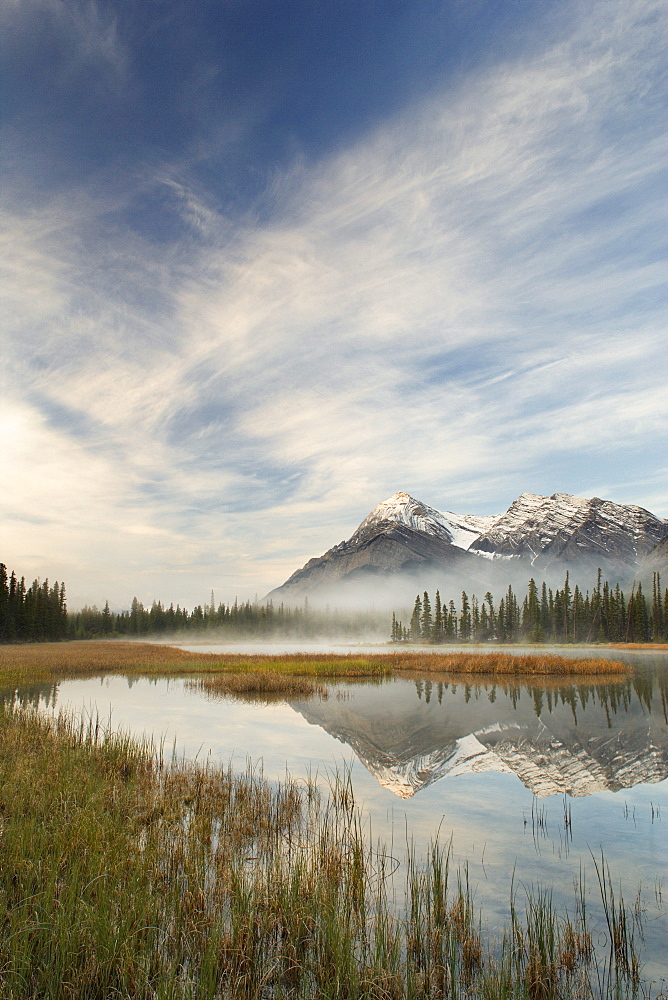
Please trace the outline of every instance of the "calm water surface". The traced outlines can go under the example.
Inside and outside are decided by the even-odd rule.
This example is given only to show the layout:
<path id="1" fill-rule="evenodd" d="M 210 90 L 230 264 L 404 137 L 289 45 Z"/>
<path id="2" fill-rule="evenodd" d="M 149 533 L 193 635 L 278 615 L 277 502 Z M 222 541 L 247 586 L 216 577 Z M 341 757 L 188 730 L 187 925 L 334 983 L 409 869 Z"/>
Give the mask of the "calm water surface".
<path id="1" fill-rule="evenodd" d="M 98 714 L 117 728 L 150 735 L 188 757 L 260 768 L 270 780 L 316 773 L 325 784 L 336 771 L 349 771 L 372 838 L 383 840 L 400 859 L 409 840 L 422 852 L 435 836 L 451 844 L 455 861 L 467 861 L 478 899 L 490 925 L 507 917 L 512 879 L 520 894 L 533 885 L 551 886 L 557 903 L 572 904 L 574 883 L 583 867 L 593 906 L 597 895 L 593 856 L 605 855 L 616 889 L 631 903 L 640 886 L 645 915 L 646 973 L 659 982 L 668 976 L 668 880 L 668 654 L 614 650 L 606 654 L 634 663 L 633 677 L 609 683 L 484 681 L 468 684 L 431 674 L 375 683 L 339 683 L 329 686 L 329 697 L 267 705 L 209 697 L 182 679 L 131 679 L 120 677 L 67 681 L 18 693 L 48 712 L 70 709 Z M 187 648 L 229 652 L 237 648 L 196 645 Z M 261 651 L 294 651 L 294 647 L 263 647 Z"/>

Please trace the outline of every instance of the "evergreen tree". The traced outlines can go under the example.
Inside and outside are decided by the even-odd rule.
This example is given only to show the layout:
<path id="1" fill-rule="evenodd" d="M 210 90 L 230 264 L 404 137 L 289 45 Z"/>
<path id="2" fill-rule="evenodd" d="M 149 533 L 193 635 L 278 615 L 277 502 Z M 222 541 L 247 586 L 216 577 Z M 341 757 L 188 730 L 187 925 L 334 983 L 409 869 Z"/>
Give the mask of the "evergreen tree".
<path id="1" fill-rule="evenodd" d="M 487 607 L 488 631 L 487 639 L 492 640 L 498 638 L 497 631 L 498 626 L 496 613 L 494 607 L 494 600 L 492 594 L 488 591 L 485 595 L 485 603 Z"/>
<path id="2" fill-rule="evenodd" d="M 421 638 L 421 626 L 422 604 L 419 594 L 416 598 L 410 624 L 410 637 L 412 642 L 419 642 Z"/>
<path id="3" fill-rule="evenodd" d="M 437 643 L 442 643 L 444 638 L 444 621 L 442 604 L 439 590 L 437 589 L 435 596 L 435 605 L 433 629 L 433 640 Z"/>
<path id="4" fill-rule="evenodd" d="M 562 626 L 562 636 L 565 642 L 570 638 L 570 625 L 571 603 L 571 590 L 569 580 L 569 574 L 567 570 L 562 597 Z"/>
<path id="5" fill-rule="evenodd" d="M 19 581 L 14 570 L 8 578 L 6 566 L 0 562 L 0 642 L 29 641 L 57 641 L 67 634 L 68 623 L 64 584 L 54 583 L 51 587 L 47 578 L 42 583 L 38 578 L 27 588 L 23 576 Z"/>
<path id="6" fill-rule="evenodd" d="M 547 590 L 545 582 L 543 582 L 541 588 L 540 611 L 540 618 L 541 632 L 544 642 L 550 633 L 550 614 Z"/>
<path id="7" fill-rule="evenodd" d="M 474 641 L 478 641 L 480 637 L 480 611 L 478 601 L 474 593 L 471 598 L 471 637 Z"/>
<path id="8" fill-rule="evenodd" d="M 422 604 L 421 627 L 421 637 L 423 642 L 430 642 L 432 639 L 432 632 L 433 624 L 430 599 L 427 591 L 424 591 Z"/>
<path id="9" fill-rule="evenodd" d="M 541 617 L 541 609 L 538 597 L 538 589 L 534 579 L 532 577 L 529 581 L 527 595 L 523 604 L 522 619 L 522 633 L 532 642 L 540 642 L 544 636 Z"/>
<path id="10" fill-rule="evenodd" d="M 483 602 L 480 609 L 479 634 L 480 641 L 487 641 L 490 637 L 489 617 L 486 603 Z"/>
<path id="11" fill-rule="evenodd" d="M 461 611 L 459 625 L 459 635 L 462 641 L 468 641 L 471 637 L 471 623 L 470 604 L 466 592 L 462 590 L 461 601 Z"/>
<path id="12" fill-rule="evenodd" d="M 6 567 L 4 563 L 0 563 L 0 642 L 7 642 L 9 638 L 9 581 Z"/>

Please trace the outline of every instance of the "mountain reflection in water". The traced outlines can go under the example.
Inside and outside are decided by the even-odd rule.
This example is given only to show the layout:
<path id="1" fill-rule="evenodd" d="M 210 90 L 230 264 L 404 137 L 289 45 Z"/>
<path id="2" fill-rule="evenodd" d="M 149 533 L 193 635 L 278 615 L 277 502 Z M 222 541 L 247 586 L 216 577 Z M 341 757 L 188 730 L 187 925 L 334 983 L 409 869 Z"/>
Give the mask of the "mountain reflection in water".
<path id="1" fill-rule="evenodd" d="M 384 787 L 405 800 L 440 779 L 483 772 L 514 774 L 537 797 L 559 794 L 582 796 L 660 782 L 668 777 L 668 656 L 649 657 L 629 656 L 635 674 L 619 680 L 514 680 L 478 677 L 474 680 L 428 674 L 410 679 L 404 676 L 385 682 L 341 682 L 331 685 L 328 699 L 290 700 L 288 705 L 309 724 L 350 747 L 367 770 Z M 130 701 L 137 710 L 127 725 L 161 734 L 167 721 L 181 720 L 175 732 L 180 741 L 190 728 L 198 746 L 210 738 L 223 755 L 242 745 L 254 745 L 258 754 L 280 758 L 283 739 L 301 747 L 303 756 L 318 750 L 301 734 L 293 733 L 287 719 L 283 738 L 275 730 L 269 744 L 262 737 L 267 718 L 251 706 L 245 722 L 238 720 L 234 733 L 226 736 L 217 724 L 194 718 L 189 727 L 183 709 L 195 692 L 176 694 L 184 682 L 128 677 L 119 689 L 109 678 L 30 685 L 0 694 L 4 701 L 50 709 L 85 704 L 102 681 L 108 706 L 114 703 L 114 714 Z M 162 692 L 165 685 L 174 692 L 168 709 Z M 64 691 L 80 691 L 70 703 L 71 693 L 61 700 Z"/>
<path id="2" fill-rule="evenodd" d="M 337 688 L 327 700 L 291 701 L 291 706 L 310 722 L 349 746 L 380 784 L 405 799 L 436 781 L 466 773 L 488 771 L 513 773 L 538 797 L 564 793 L 581 797 L 606 789 L 614 791 L 641 783 L 656 783 L 668 777 L 668 748 L 666 674 L 639 674 L 631 679 L 609 683 L 563 682 L 552 687 L 534 683 L 501 683 L 493 679 L 471 683 L 433 677 L 377 685 L 349 685 Z"/>

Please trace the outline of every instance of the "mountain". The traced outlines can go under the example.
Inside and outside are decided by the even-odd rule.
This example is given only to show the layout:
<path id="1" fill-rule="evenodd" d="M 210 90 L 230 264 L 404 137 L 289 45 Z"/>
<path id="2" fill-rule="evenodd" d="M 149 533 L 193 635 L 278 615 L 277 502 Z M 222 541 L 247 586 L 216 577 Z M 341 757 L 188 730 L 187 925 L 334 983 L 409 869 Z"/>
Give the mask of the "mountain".
<path id="1" fill-rule="evenodd" d="M 565 685 L 561 690 L 549 692 L 525 685 L 445 683 L 434 680 L 397 681 L 377 687 L 346 685 L 344 697 L 290 703 L 311 725 L 318 725 L 336 739 L 352 747 L 357 757 L 382 786 L 401 798 L 408 798 L 434 782 L 468 773 L 488 771 L 513 773 L 538 797 L 563 793 L 580 797 L 604 790 L 617 791 L 642 783 L 654 783 L 668 779 L 668 731 L 663 713 L 664 691 L 648 689 L 637 692 L 631 682 Z"/>
<path id="2" fill-rule="evenodd" d="M 668 535 L 661 540 L 657 546 L 640 560 L 636 575 L 637 580 L 641 582 L 647 594 L 651 594 L 654 574 L 659 573 L 661 580 L 661 590 L 668 579 Z"/>
<path id="3" fill-rule="evenodd" d="M 526 583 L 530 576 L 560 583 L 567 569 L 575 579 L 590 585 L 598 566 L 612 582 L 632 579 L 642 561 L 668 536 L 668 523 L 639 506 L 617 504 L 597 498 L 585 499 L 560 493 L 547 497 L 524 492 L 502 515 L 480 516 L 437 510 L 400 491 L 373 509 L 348 540 L 340 542 L 321 556 L 311 559 L 266 598 L 288 602 L 302 599 L 355 601 L 371 592 L 386 603 L 413 596 L 416 591 L 450 583 L 480 592 L 510 583 Z"/>
<path id="4" fill-rule="evenodd" d="M 509 509 L 472 543 L 472 550 L 497 556 L 525 556 L 536 567 L 546 567 L 555 562 L 568 563 L 586 560 L 598 563 L 612 560 L 631 569 L 668 534 L 668 521 L 662 520 L 641 507 L 617 504 L 597 498 L 584 499 L 565 494 L 556 494 L 547 498 L 526 493 L 516 499 Z"/>

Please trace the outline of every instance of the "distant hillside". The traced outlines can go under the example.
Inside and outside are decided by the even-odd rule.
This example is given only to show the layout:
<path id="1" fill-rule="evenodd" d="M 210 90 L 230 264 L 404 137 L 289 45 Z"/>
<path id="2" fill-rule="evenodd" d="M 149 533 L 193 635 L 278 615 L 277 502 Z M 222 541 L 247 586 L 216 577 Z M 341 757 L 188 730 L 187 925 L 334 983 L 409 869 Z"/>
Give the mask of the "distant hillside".
<path id="1" fill-rule="evenodd" d="M 659 574 L 661 591 L 668 585 L 668 537 L 666 535 L 652 551 L 640 560 L 636 571 L 635 580 L 641 583 L 646 594 L 652 595 L 655 575 Z"/>

